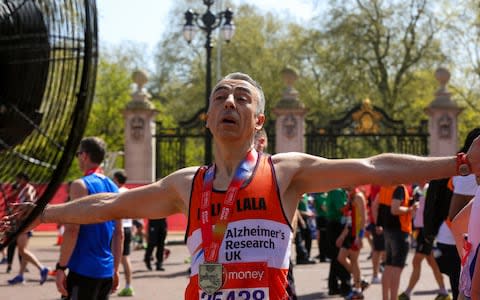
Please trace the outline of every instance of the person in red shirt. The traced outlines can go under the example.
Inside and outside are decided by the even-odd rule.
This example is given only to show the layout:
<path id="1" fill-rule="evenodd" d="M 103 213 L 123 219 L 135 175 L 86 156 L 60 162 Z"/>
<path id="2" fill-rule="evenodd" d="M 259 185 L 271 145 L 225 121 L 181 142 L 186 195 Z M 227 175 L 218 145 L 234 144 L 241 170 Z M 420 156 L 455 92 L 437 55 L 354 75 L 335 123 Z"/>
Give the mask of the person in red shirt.
<path id="1" fill-rule="evenodd" d="M 8 280 L 8 284 L 12 285 L 24 283 L 25 281 L 24 275 L 28 263 L 32 263 L 36 267 L 37 267 L 40 273 L 40 284 L 43 284 L 47 280 L 49 269 L 42 264 L 34 254 L 27 248 L 29 239 L 32 235 L 31 231 L 19 234 L 16 240 L 16 243 L 21 260 L 20 261 L 20 268 L 18 274 L 12 279 Z M 14 187 L 16 198 L 18 203 L 33 203 L 37 200 L 35 187 L 29 183 L 30 179 L 27 173 L 21 172 L 16 177 L 16 182 Z M 11 268 L 11 261 L 9 261 L 9 268 Z"/>
<path id="2" fill-rule="evenodd" d="M 362 245 L 366 221 L 366 199 L 364 193 L 355 187 L 354 189 L 349 190 L 349 200 L 344 210 L 344 229 L 340 236 L 337 238 L 336 245 L 340 250 L 337 259 L 352 275 L 354 284 L 352 291 L 346 298 L 347 300 L 364 299 L 363 291 L 369 284 L 361 279 L 361 273 L 358 259 Z"/>

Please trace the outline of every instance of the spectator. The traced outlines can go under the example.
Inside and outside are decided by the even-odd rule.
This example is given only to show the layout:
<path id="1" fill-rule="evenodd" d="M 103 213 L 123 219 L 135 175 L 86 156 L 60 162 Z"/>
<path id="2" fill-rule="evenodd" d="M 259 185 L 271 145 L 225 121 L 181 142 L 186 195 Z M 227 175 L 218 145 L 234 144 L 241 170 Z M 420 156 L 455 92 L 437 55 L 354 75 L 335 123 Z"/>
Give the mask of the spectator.
<path id="1" fill-rule="evenodd" d="M 425 203 L 424 214 L 424 225 L 423 229 L 425 242 L 433 245 L 436 239 L 436 247 L 432 252 L 441 273 L 446 274 L 449 278 L 452 294 L 452 299 L 457 300 L 459 292 L 460 258 L 455 245 L 455 240 L 447 223 L 449 209 L 453 191 L 453 187 L 451 178 L 442 178 L 444 179 L 433 180 L 429 182 Z"/>
<path id="2" fill-rule="evenodd" d="M 445 274 L 449 277 L 452 293 L 452 299 L 457 300 L 459 295 L 459 279 L 461 262 L 455 245 L 455 241 L 448 225 L 444 221 L 440 226 L 436 240 L 436 245 L 437 249 L 434 250 L 433 253 L 441 273 Z"/>
<path id="3" fill-rule="evenodd" d="M 354 282 L 352 291 L 345 299 L 349 300 L 360 299 L 364 299 L 363 290 L 368 287 L 368 283 L 364 282 L 361 277 L 361 273 L 358 259 L 362 245 L 366 221 L 366 198 L 363 192 L 356 188 L 349 191 L 348 202 L 344 209 L 344 229 L 336 241 L 336 245 L 340 250 L 337 259 L 353 277 Z"/>
<path id="4" fill-rule="evenodd" d="M 130 258 L 132 238 L 132 219 L 126 218 L 122 220 L 122 224 L 124 237 L 122 258 L 121 262 L 123 267 L 125 280 L 125 286 L 118 294 L 118 296 L 123 297 L 134 296 L 134 290 L 131 285 L 132 281 L 132 266 Z M 113 173 L 113 181 L 117 186 L 120 193 L 127 191 L 128 189 L 125 185 L 127 178 L 127 173 L 123 170 L 118 170 Z"/>
<path id="5" fill-rule="evenodd" d="M 374 225 L 371 232 L 372 236 L 372 242 L 373 246 L 372 253 L 372 271 L 373 271 L 371 283 L 373 284 L 377 284 L 381 283 L 381 279 L 379 274 L 381 273 L 381 266 L 384 265 L 385 255 L 385 245 L 384 234 L 381 226 L 377 227 L 378 214 L 379 202 L 379 192 L 381 187 L 377 185 L 373 185 L 371 188 L 371 195 L 372 199 L 371 206 L 371 213 L 373 225 Z M 383 263 L 380 262 L 383 261 Z"/>
<path id="6" fill-rule="evenodd" d="M 326 201 L 329 193 L 321 192 L 323 193 L 313 193 L 316 220 L 317 232 L 317 241 L 318 245 L 319 253 L 317 257 L 320 262 L 327 262 L 327 246 L 328 248 L 327 234 Z"/>
<path id="7" fill-rule="evenodd" d="M 343 189 L 335 189 L 328 192 L 326 204 L 327 212 L 327 236 L 329 248 L 328 249 L 328 255 L 330 260 L 330 267 L 328 279 L 328 294 L 331 295 L 341 294 L 347 296 L 351 291 L 351 286 L 350 282 L 351 278 L 350 273 L 345 268 L 337 259 L 339 253 L 339 249 L 336 245 L 336 241 L 342 232 L 343 230 L 342 220 L 343 214 L 343 209 L 346 205 L 348 201 L 347 192 Z"/>
<path id="8" fill-rule="evenodd" d="M 18 275 L 7 281 L 11 285 L 19 284 L 25 282 L 24 275 L 26 267 L 29 262 L 35 265 L 38 269 L 40 273 L 40 284 L 43 284 L 47 280 L 49 269 L 42 264 L 32 252 L 27 249 L 29 239 L 32 235 L 31 231 L 20 233 L 16 239 L 16 243 L 20 258 L 20 267 Z M 37 199 L 36 196 L 36 190 L 30 183 L 30 177 L 25 173 L 19 172 L 16 177 L 15 187 L 17 200 L 18 203 L 35 203 Z M 11 261 L 9 261 L 9 268 L 11 268 Z"/>
<path id="9" fill-rule="evenodd" d="M 417 208 L 417 204 L 409 206 L 409 195 L 405 185 L 400 185 L 396 186 L 382 186 L 379 193 L 379 205 L 377 221 L 378 228 L 384 232 L 386 256 L 385 267 L 382 278 L 382 290 L 383 300 L 396 300 L 398 296 L 398 292 L 400 281 L 400 277 L 405 264 L 409 249 L 409 243 L 408 238 L 412 231 L 412 215 Z"/>
<path id="10" fill-rule="evenodd" d="M 266 152 L 266 150 L 268 147 L 268 139 L 267 134 L 264 128 L 263 128 L 256 132 L 254 142 L 254 146 L 257 151 L 262 152 Z"/>
<path id="11" fill-rule="evenodd" d="M 154 251 L 156 247 L 156 256 L 155 254 L 156 262 L 156 271 L 164 271 L 163 263 L 165 246 L 165 241 L 167 234 L 167 223 L 165 218 L 160 219 L 149 219 L 148 224 L 149 231 L 148 232 L 148 241 L 144 259 L 145 264 L 148 270 L 152 270 L 151 264 L 153 251 Z"/>
<path id="12" fill-rule="evenodd" d="M 307 194 L 304 194 L 301 199 L 298 206 L 298 210 L 300 214 L 298 229 L 295 241 L 296 245 L 297 253 L 296 264 L 313 264 L 317 262 L 310 258 L 311 249 L 312 243 L 312 229 L 316 227 L 314 224 L 315 216 L 309 205 L 310 197 L 313 201 L 313 197 Z"/>
<path id="13" fill-rule="evenodd" d="M 413 192 L 414 196 L 414 201 L 418 203 L 418 208 L 416 211 L 413 223 L 416 231 L 416 250 L 412 262 L 413 269 L 409 281 L 408 286 L 405 291 L 400 294 L 398 298 L 400 300 L 409 300 L 413 290 L 420 277 L 421 271 L 421 264 L 425 258 L 432 271 L 439 287 L 439 293 L 435 299 L 438 300 L 451 300 L 451 299 L 445 287 L 442 275 L 436 262 L 432 252 L 432 248 L 433 244 L 425 238 L 424 229 L 423 231 L 424 224 L 423 217 L 426 197 L 426 193 L 428 188 L 428 183 L 422 183 L 416 187 Z"/>
<path id="14" fill-rule="evenodd" d="M 145 234 L 144 230 L 145 226 L 144 224 L 144 220 L 140 218 L 138 218 L 132 220 L 132 225 L 133 225 L 132 229 L 134 229 L 132 233 L 135 246 L 134 249 L 137 250 L 142 250 L 146 249 L 147 245 L 145 241 Z"/>

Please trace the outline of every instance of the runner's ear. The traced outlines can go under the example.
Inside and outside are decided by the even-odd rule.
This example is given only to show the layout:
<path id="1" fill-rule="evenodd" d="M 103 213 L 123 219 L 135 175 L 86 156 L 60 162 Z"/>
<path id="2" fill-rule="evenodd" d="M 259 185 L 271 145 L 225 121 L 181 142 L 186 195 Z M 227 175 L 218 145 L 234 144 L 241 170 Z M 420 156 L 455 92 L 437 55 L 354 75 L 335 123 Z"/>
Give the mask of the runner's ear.
<path id="1" fill-rule="evenodd" d="M 263 126 L 265 122 L 265 118 L 266 119 L 264 114 L 261 113 L 256 116 L 256 124 L 255 128 L 257 131 L 261 129 Z"/>

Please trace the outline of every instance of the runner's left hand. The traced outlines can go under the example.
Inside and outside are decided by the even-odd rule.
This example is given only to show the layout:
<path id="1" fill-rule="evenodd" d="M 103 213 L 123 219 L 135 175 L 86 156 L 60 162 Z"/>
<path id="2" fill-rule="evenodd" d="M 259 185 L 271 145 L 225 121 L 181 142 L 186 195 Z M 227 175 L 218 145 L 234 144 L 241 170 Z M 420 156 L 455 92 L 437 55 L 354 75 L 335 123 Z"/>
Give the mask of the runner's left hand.
<path id="1" fill-rule="evenodd" d="M 113 278 L 112 286 L 111 294 L 112 292 L 112 294 L 117 291 L 117 290 L 119 286 L 119 271 L 115 271 L 112 280 Z"/>

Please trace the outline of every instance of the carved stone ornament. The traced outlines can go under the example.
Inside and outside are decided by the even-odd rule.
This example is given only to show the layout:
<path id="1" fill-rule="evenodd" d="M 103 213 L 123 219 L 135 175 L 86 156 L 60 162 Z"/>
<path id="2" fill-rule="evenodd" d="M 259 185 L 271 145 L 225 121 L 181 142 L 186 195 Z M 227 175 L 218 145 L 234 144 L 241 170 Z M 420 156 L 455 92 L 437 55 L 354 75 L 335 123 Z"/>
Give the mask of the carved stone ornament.
<path id="1" fill-rule="evenodd" d="M 131 134 L 133 139 L 135 140 L 139 140 L 143 139 L 144 135 L 145 124 L 145 120 L 141 117 L 139 116 L 135 116 L 130 120 Z"/>
<path id="2" fill-rule="evenodd" d="M 378 112 L 373 110 L 371 102 L 368 98 L 363 101 L 361 109 L 352 114 L 352 120 L 356 123 L 355 128 L 355 133 L 378 133 L 380 128 L 379 123 L 383 116 Z"/>
<path id="3" fill-rule="evenodd" d="M 297 121 L 294 115 L 293 114 L 290 114 L 286 115 L 282 122 L 282 125 L 284 133 L 287 138 L 292 138 L 296 136 L 297 132 Z"/>
<path id="4" fill-rule="evenodd" d="M 452 119 L 448 114 L 444 114 L 439 118 L 438 123 L 438 134 L 439 138 L 446 139 L 447 139 L 451 138 L 452 130 Z"/>

